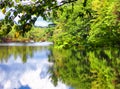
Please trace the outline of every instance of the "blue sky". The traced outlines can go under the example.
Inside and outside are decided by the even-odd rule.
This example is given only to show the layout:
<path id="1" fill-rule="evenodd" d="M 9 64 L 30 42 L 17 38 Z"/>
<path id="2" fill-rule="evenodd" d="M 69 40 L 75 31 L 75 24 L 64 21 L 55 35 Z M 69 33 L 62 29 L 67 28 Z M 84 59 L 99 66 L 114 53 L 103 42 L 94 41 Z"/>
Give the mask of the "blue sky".
<path id="1" fill-rule="evenodd" d="M 37 21 L 35 22 L 35 26 L 43 26 L 41 27 L 49 26 L 47 25 L 51 23 L 52 22 L 48 22 L 44 20 L 43 19 L 42 17 L 38 17 Z M 0 10 L 0 20 L 4 18 L 5 16 Z M 16 23 L 19 19 L 17 16 L 15 19 Z"/>
<path id="2" fill-rule="evenodd" d="M 48 22 L 44 20 L 43 19 L 42 17 L 38 17 L 37 21 L 35 22 L 35 26 L 49 26 L 47 25 L 51 23 L 52 22 Z"/>

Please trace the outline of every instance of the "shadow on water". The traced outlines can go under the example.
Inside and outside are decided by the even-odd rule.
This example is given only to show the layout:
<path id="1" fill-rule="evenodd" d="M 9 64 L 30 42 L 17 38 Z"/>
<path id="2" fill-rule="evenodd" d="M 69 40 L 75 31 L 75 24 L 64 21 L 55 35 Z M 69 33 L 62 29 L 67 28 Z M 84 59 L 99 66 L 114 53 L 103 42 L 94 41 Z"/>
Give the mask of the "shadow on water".
<path id="1" fill-rule="evenodd" d="M 64 49 L 59 50 L 54 48 L 50 46 L 40 46 L 26 45 L 12 46 L 14 45 L 5 46 L 1 45 L 0 48 L 0 77 L 1 75 L 0 79 L 0 89 L 119 89 L 120 87 L 120 48 L 100 48 L 92 50 L 86 49 L 74 50 L 76 49 L 62 50 Z"/>

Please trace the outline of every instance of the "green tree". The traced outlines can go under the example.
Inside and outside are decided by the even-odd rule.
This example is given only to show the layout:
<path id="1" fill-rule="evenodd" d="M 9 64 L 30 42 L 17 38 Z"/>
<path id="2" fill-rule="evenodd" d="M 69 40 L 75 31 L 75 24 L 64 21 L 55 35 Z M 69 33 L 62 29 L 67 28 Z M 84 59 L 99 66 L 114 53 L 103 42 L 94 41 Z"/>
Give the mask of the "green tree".
<path id="1" fill-rule="evenodd" d="M 10 24 L 5 24 L 4 21 L 0 21 L 0 37 L 6 36 L 11 30 L 11 28 Z"/>
<path id="2" fill-rule="evenodd" d="M 89 35 L 88 42 L 89 42 L 93 44 L 98 46 L 99 44 L 100 46 L 107 45 L 114 45 L 119 44 L 120 40 L 119 41 L 120 36 L 119 36 L 120 34 L 119 32 L 120 28 L 119 30 L 120 25 L 118 23 L 120 22 L 116 19 L 119 17 L 115 14 L 116 10 L 118 14 L 119 5 L 118 7 L 119 3 L 118 5 L 115 1 L 119 1 L 117 0 L 114 1 L 110 0 L 102 1 L 102 2 L 99 0 L 94 0 L 92 3 L 92 9 L 94 10 L 93 17 L 95 19 L 90 20 L 92 21 L 91 25 L 90 29 L 91 27 L 90 33 L 89 31 Z M 117 9 L 116 7 L 117 4 Z"/>
<path id="3" fill-rule="evenodd" d="M 74 46 L 78 47 L 80 45 L 86 45 L 87 43 L 87 39 L 89 34 L 90 28 L 90 21 L 92 18 L 92 16 L 91 11 L 92 13 L 90 6 L 90 2 L 89 0 L 85 6 L 84 3 L 82 1 L 78 0 L 76 3 L 63 6 L 58 12 L 58 18 L 54 20 L 57 25 L 53 35 L 53 39 L 56 44 L 60 47 L 65 48 L 69 48 Z"/>
<path id="4" fill-rule="evenodd" d="M 19 0 L 1 0 L 0 3 L 0 10 L 1 8 L 4 15 L 5 13 L 5 21 L 6 25 L 8 23 L 10 23 L 11 26 L 13 26 L 14 19 L 18 16 L 20 18 L 18 22 L 17 29 L 18 31 L 19 29 L 22 33 L 24 37 L 24 33 L 28 32 L 34 24 L 38 17 L 41 16 L 46 20 L 47 19 L 49 19 L 49 17 L 52 11 L 56 12 L 57 9 L 61 6 L 68 3 L 74 2 L 77 0 L 65 0 L 60 3 L 62 4 L 58 4 L 57 0 L 36 0 L 38 1 L 34 0 L 28 1 L 27 0 L 23 1 Z"/>
<path id="5" fill-rule="evenodd" d="M 55 43 L 56 44 L 57 44 L 59 48 L 66 48 L 75 47 L 79 48 L 82 44 L 82 46 L 87 46 L 87 47 L 92 45 L 93 46 L 112 46 L 119 45 L 120 41 L 120 31 L 119 17 L 120 19 L 119 12 L 120 5 L 119 2 L 118 4 L 119 0 L 108 0 L 104 1 L 98 0 L 87 0 L 86 5 L 83 5 L 85 4 L 81 1 L 79 0 L 72 4 L 68 4 L 63 6 L 58 10 L 57 11 L 58 16 L 54 21 L 57 25 L 55 31 L 54 29 L 53 39 Z M 54 16 L 54 13 L 53 14 Z"/>

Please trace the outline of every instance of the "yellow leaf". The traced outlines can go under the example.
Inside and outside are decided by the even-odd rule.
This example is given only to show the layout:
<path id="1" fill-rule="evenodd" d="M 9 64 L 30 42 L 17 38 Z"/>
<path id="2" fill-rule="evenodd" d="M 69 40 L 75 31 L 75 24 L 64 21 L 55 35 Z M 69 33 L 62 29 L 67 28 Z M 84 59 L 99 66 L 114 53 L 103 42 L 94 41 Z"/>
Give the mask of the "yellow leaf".
<path id="1" fill-rule="evenodd" d="M 5 14 L 6 10 L 6 8 L 2 8 L 2 13 Z"/>

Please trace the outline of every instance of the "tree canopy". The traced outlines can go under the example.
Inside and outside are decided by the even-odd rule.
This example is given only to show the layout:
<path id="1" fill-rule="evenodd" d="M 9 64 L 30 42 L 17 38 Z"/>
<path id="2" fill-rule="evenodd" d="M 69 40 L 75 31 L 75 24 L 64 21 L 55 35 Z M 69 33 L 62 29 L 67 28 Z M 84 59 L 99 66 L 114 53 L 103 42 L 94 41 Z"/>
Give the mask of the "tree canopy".
<path id="1" fill-rule="evenodd" d="M 67 48 L 74 47 L 81 48 L 78 46 L 82 45 L 87 46 L 97 46 L 101 47 L 106 46 L 112 46 L 119 45 L 120 41 L 120 25 L 119 23 L 120 19 L 119 13 L 120 13 L 119 9 L 120 7 L 119 0 L 104 0 L 106 1 L 98 0 L 87 0 L 87 2 L 85 6 L 83 4 L 80 0 L 76 1 L 73 8 L 71 4 L 61 7 L 65 11 L 61 12 L 62 11 L 58 10 L 57 11 L 59 14 L 56 20 L 55 21 L 57 24 L 55 31 L 54 29 L 54 34 L 53 39 L 60 49 L 61 48 Z"/>
<path id="2" fill-rule="evenodd" d="M 5 16 L 5 18 L 2 22 L 2 26 L 4 24 L 10 24 L 8 25 L 13 26 L 15 21 L 14 19 L 17 17 L 19 18 L 17 27 L 16 27 L 19 31 L 20 29 L 23 34 L 26 32 L 27 32 L 31 29 L 32 25 L 34 25 L 35 22 L 39 16 L 43 17 L 45 20 L 49 20 L 50 18 L 51 12 L 54 12 L 54 16 L 56 11 L 60 6 L 61 6 L 68 3 L 73 3 L 78 0 L 64 0 L 60 2 L 59 2 L 56 0 L 0 0 L 0 8 L 2 12 Z"/>

